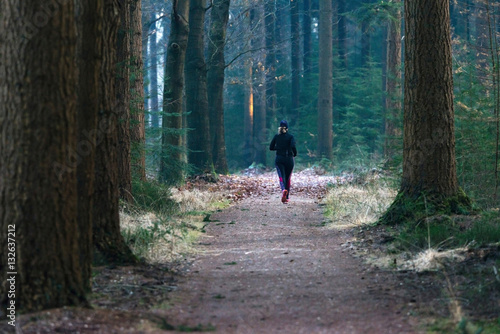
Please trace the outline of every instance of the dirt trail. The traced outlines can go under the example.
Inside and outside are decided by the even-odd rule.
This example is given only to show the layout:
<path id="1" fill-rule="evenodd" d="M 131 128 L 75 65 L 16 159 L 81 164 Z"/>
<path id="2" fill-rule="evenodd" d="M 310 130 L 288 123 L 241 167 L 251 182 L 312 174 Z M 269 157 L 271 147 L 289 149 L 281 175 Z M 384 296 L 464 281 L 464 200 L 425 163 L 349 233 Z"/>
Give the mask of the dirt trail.
<path id="1" fill-rule="evenodd" d="M 171 294 L 171 305 L 165 310 L 155 310 L 156 314 L 170 320 L 172 325 L 206 330 L 215 327 L 216 333 L 418 333 L 413 318 L 408 315 L 415 305 L 400 281 L 394 274 L 370 268 L 354 257 L 342 246 L 349 237 L 343 232 L 324 227 L 321 209 L 314 198 L 292 196 L 290 205 L 282 205 L 277 194 L 260 197 L 250 197 L 222 212 L 211 216 L 212 221 L 206 228 L 207 234 L 200 242 L 200 251 L 189 272 L 179 280 L 177 290 Z"/>

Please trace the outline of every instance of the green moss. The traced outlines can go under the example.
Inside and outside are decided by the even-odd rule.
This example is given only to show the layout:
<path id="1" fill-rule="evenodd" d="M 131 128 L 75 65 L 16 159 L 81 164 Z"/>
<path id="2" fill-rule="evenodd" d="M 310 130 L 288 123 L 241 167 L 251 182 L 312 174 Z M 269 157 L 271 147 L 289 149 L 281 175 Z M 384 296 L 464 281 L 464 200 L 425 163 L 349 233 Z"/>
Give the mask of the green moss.
<path id="1" fill-rule="evenodd" d="M 446 197 L 440 194 L 430 194 L 423 192 L 413 195 L 403 191 L 399 193 L 392 204 L 383 216 L 380 218 L 379 223 L 389 225 L 393 225 L 408 222 L 418 222 L 425 218 L 437 215 L 453 215 L 451 214 L 467 215 L 476 212 L 472 202 L 461 188 L 455 195 Z"/>

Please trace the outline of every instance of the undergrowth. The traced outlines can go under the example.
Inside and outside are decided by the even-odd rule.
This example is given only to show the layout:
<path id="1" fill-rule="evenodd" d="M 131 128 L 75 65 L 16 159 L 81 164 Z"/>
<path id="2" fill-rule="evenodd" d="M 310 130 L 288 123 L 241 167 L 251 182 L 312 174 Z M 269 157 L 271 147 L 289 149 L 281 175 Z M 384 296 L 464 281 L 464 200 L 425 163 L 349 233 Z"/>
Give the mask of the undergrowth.
<path id="1" fill-rule="evenodd" d="M 122 205 L 120 216 L 122 234 L 125 240 L 135 255 L 149 263 L 164 263 L 179 260 L 194 252 L 193 244 L 204 231 L 204 227 L 207 223 L 203 221 L 205 217 L 215 211 L 223 208 L 229 204 L 221 193 L 197 190 L 199 189 L 183 190 L 169 187 L 155 181 L 139 181 L 135 180 L 133 184 L 133 190 L 134 204 Z"/>

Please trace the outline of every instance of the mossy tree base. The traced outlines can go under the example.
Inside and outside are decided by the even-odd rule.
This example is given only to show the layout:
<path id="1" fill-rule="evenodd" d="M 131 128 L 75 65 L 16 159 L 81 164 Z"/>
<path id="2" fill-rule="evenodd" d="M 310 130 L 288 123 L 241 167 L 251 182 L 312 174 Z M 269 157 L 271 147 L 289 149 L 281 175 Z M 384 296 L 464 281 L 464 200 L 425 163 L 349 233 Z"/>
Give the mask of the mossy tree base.
<path id="1" fill-rule="evenodd" d="M 470 198 L 466 195 L 461 188 L 454 196 L 447 196 L 440 194 L 435 194 L 422 192 L 414 194 L 410 194 L 406 191 L 400 191 L 392 204 L 383 216 L 379 220 L 379 224 L 394 225 L 411 221 L 418 222 L 425 218 L 440 214 L 445 215 L 457 214 L 464 215 L 472 214 L 476 211 Z"/>

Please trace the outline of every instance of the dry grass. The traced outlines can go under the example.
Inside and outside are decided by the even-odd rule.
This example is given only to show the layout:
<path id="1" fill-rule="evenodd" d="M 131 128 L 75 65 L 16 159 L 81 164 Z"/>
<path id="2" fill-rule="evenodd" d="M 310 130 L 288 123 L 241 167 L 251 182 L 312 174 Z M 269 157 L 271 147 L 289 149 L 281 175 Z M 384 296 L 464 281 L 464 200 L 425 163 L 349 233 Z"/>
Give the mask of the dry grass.
<path id="1" fill-rule="evenodd" d="M 397 192 L 380 179 L 374 183 L 365 186 L 349 184 L 336 187 L 330 189 L 323 202 L 327 207 L 325 214 L 332 222 L 331 226 L 335 228 L 349 228 L 361 225 L 375 222 L 385 211 L 390 205 L 396 196 Z"/>
<path id="2" fill-rule="evenodd" d="M 144 258 L 149 263 L 167 263 L 182 259 L 196 252 L 193 245 L 202 233 L 203 219 L 205 214 L 216 210 L 229 204 L 222 193 L 203 191 L 197 189 L 187 190 L 180 190 L 171 188 L 172 198 L 177 204 L 176 215 L 168 217 L 149 212 L 120 212 L 120 219 L 122 234 L 136 256 Z"/>

